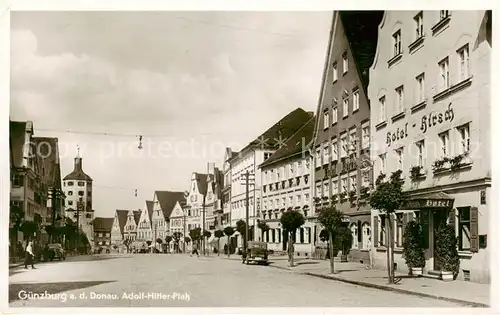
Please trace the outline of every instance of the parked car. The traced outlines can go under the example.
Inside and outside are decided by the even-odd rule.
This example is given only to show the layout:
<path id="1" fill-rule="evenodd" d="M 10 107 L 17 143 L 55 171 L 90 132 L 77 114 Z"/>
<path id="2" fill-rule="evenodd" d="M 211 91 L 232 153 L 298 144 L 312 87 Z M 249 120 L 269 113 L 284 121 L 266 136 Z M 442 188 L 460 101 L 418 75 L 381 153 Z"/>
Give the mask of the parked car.
<path id="1" fill-rule="evenodd" d="M 64 260 L 66 259 L 66 254 L 61 244 L 57 243 L 53 244 L 48 244 L 47 247 L 47 258 L 51 261 L 55 259 Z"/>

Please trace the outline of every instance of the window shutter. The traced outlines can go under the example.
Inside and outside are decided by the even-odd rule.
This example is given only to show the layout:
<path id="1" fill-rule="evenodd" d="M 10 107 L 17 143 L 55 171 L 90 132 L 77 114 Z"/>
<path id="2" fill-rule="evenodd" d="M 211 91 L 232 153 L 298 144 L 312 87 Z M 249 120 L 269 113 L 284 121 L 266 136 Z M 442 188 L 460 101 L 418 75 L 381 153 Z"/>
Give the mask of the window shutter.
<path id="1" fill-rule="evenodd" d="M 374 247 L 378 247 L 379 245 L 378 236 L 379 238 L 379 218 L 378 216 L 374 216 L 373 231 L 372 236 L 373 234 L 373 243 Z"/>
<path id="2" fill-rule="evenodd" d="M 478 224 L 478 208 L 476 207 L 471 207 L 470 212 L 470 244 L 471 252 L 478 252 L 479 248 Z"/>

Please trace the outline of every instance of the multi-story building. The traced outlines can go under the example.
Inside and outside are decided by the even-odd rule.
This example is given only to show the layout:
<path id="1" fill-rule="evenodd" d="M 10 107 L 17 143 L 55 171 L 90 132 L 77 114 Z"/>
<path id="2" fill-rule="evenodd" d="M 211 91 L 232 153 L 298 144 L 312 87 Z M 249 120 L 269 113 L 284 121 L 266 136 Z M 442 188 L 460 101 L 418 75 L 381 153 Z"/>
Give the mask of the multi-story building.
<path id="1" fill-rule="evenodd" d="M 351 260 L 370 263 L 369 247 L 371 234 L 371 212 L 366 198 L 372 183 L 372 177 L 370 157 L 370 108 L 366 92 L 368 81 L 368 70 L 374 57 L 377 43 L 377 29 L 383 12 L 375 11 L 334 11 L 331 30 L 318 107 L 314 138 L 314 196 L 316 209 L 333 204 L 346 215 L 353 235 L 352 247 L 349 255 Z"/>
<path id="2" fill-rule="evenodd" d="M 152 231 L 153 241 L 156 245 L 156 241 L 159 237 L 164 242 L 166 236 L 171 235 L 170 226 L 170 216 L 176 204 L 185 202 L 185 192 L 167 191 L 155 191 L 153 208 L 153 213 L 151 217 L 151 227 Z"/>
<path id="3" fill-rule="evenodd" d="M 214 218 L 212 226 L 208 226 L 208 229 L 213 232 L 213 231 L 221 229 L 224 225 L 224 220 L 223 197 L 222 191 L 224 184 L 224 179 L 222 171 L 218 168 L 214 167 L 213 175 L 208 177 L 209 182 L 208 184 L 209 190 L 207 193 L 207 198 L 211 191 L 213 195 L 213 214 Z"/>
<path id="4" fill-rule="evenodd" d="M 405 262 L 401 256 L 402 240 L 405 223 L 414 219 L 422 223 L 426 245 L 426 265 L 423 271 L 431 274 L 442 269 L 435 257 L 435 234 L 440 225 L 447 223 L 455 227 L 460 258 L 460 271 L 459 278 L 477 282 L 489 282 L 489 251 L 487 247 L 487 239 L 490 216 L 491 175 L 490 122 L 491 11 L 442 11 L 386 11 L 379 28 L 379 39 L 376 57 L 370 70 L 370 82 L 368 93 L 372 103 L 371 130 L 376 148 L 371 155 L 375 162 L 375 176 L 401 170 L 405 181 L 404 189 L 410 192 L 410 201 L 393 218 L 397 269 L 406 269 Z M 386 235 L 385 231 L 386 219 L 383 213 L 373 210 L 374 243 L 373 252 L 375 267 L 385 267 Z"/>
<path id="5" fill-rule="evenodd" d="M 111 233 L 113 225 L 114 218 L 95 217 L 92 222 L 94 234 L 94 248 L 102 248 L 107 250 L 111 249 Z"/>
<path id="6" fill-rule="evenodd" d="M 198 228 L 202 228 L 203 220 L 203 212 L 204 210 L 206 215 L 209 212 L 205 209 L 206 203 L 207 181 L 208 175 L 194 172 L 192 173 L 190 187 L 186 194 L 186 209 L 187 213 L 186 214 L 187 236 L 189 236 L 189 231 Z"/>
<path id="7" fill-rule="evenodd" d="M 308 146 L 311 142 L 315 124 L 314 116 L 292 136 L 286 143 L 259 166 L 262 176 L 262 208 L 260 212 L 260 221 L 264 222 L 271 228 L 265 232 L 261 231 L 257 239 L 268 243 L 268 249 L 275 251 L 285 251 L 287 247 L 288 235 L 282 228 L 280 222 L 281 215 L 287 211 L 297 211 L 303 214 L 307 222 L 296 232 L 295 245 L 295 254 L 303 256 L 311 256 L 315 240 L 314 236 L 316 227 L 313 218 L 310 175 L 311 167 L 311 159 Z"/>
<path id="8" fill-rule="evenodd" d="M 25 241 L 36 236 L 36 241 L 42 241 L 40 231 L 47 221 L 47 211 L 48 189 L 47 178 L 44 174 L 50 170 L 45 170 L 45 163 L 42 163 L 34 141 L 34 130 L 32 121 L 22 122 L 10 121 L 11 170 L 10 213 L 10 220 L 9 231 L 11 240 L 14 242 L 21 240 Z"/>
<path id="9" fill-rule="evenodd" d="M 78 222 L 78 229 L 86 235 L 90 243 L 93 244 L 93 234 L 91 222 L 94 218 L 94 211 L 92 205 L 93 182 L 92 178 L 83 171 L 82 160 L 78 153 L 74 160 L 74 170 L 63 178 L 63 190 L 66 197 L 65 211 L 65 215 L 75 222 Z M 82 209 L 78 211 L 78 202 L 83 205 Z"/>
<path id="10" fill-rule="evenodd" d="M 137 236 L 136 240 L 144 243 L 148 241 L 153 241 L 152 222 L 152 217 L 154 209 L 154 201 L 146 200 L 146 207 L 142 210 L 137 229 Z"/>
<path id="11" fill-rule="evenodd" d="M 185 206 L 186 202 L 184 201 L 178 201 L 174 206 L 169 218 L 170 232 L 171 237 L 176 233 L 180 233 L 182 236 L 178 245 L 180 249 L 184 249 L 184 236 L 189 234 L 186 228 L 186 215 L 185 211 L 183 207 Z M 177 249 L 175 248 L 176 244 L 172 241 L 169 245 L 170 247 L 170 251 L 172 252 Z"/>
<path id="12" fill-rule="evenodd" d="M 231 225 L 231 198 L 232 177 L 231 172 L 231 161 L 237 156 L 237 152 L 232 151 L 231 148 L 226 148 L 225 153 L 222 171 L 223 175 L 222 202 L 223 211 L 222 218 L 221 222 L 222 228 Z"/>
<path id="13" fill-rule="evenodd" d="M 129 210 L 116 210 L 111 231 L 111 242 L 113 249 L 114 249 L 120 252 L 124 252 L 125 246 L 123 243 L 124 239 L 124 228 L 126 223 Z"/>
<path id="14" fill-rule="evenodd" d="M 262 185 L 261 180 L 261 170 L 257 167 L 266 160 L 290 138 L 294 134 L 313 116 L 313 112 L 307 112 L 299 108 L 288 114 L 241 150 L 236 156 L 232 157 L 229 161 L 231 168 L 231 225 L 234 227 L 237 221 L 246 219 L 246 188 L 244 176 L 247 171 L 253 175 L 252 185 L 249 186 L 249 240 L 255 239 L 256 234 L 261 233 L 256 230 L 257 220 L 260 216 L 261 189 Z M 234 238 L 238 247 L 242 246 L 242 237 L 236 233 Z"/>

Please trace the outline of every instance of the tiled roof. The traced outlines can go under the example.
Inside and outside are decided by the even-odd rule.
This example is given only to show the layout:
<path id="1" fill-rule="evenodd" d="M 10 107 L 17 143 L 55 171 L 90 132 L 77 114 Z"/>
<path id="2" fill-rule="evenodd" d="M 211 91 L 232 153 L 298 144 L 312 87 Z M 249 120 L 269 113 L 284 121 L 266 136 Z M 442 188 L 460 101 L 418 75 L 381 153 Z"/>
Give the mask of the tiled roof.
<path id="1" fill-rule="evenodd" d="M 369 69 L 373 62 L 377 48 L 378 34 L 378 27 L 383 17 L 384 11 L 339 11 L 339 15 L 356 65 L 356 66 L 365 91 L 369 83 Z"/>
<path id="2" fill-rule="evenodd" d="M 81 157 L 76 157 L 75 160 L 74 166 L 74 170 L 69 174 L 65 176 L 63 180 L 75 180 L 92 181 L 92 178 L 83 171 L 83 169 L 82 162 L 83 162 Z"/>
<path id="3" fill-rule="evenodd" d="M 287 142 L 264 162 L 259 166 L 261 167 L 272 164 L 280 160 L 282 160 L 302 152 L 308 148 L 302 146 L 304 145 L 307 146 L 312 139 L 315 123 L 315 118 L 313 117 L 306 121 L 303 125 L 294 135 L 287 140 Z"/>
<path id="4" fill-rule="evenodd" d="M 154 209 L 154 201 L 147 200 L 146 203 L 146 210 L 147 210 L 150 222 L 152 221 L 152 217 Z"/>
<path id="5" fill-rule="evenodd" d="M 23 162 L 23 148 L 25 141 L 25 135 L 27 122 L 10 121 L 10 138 L 12 150 L 12 159 L 15 167 L 21 167 Z"/>
<path id="6" fill-rule="evenodd" d="M 141 210 L 135 210 L 137 211 L 133 211 L 134 215 L 134 219 L 136 224 L 139 224 L 140 219 L 141 215 Z"/>
<path id="7" fill-rule="evenodd" d="M 240 153 L 245 151 L 251 147 L 257 147 L 271 149 L 278 149 L 280 142 L 285 141 L 298 131 L 303 125 L 307 121 L 314 116 L 314 112 L 305 112 L 302 108 L 298 108 L 289 113 L 245 147 Z"/>
<path id="8" fill-rule="evenodd" d="M 100 217 L 96 217 L 93 221 L 93 227 L 94 231 L 105 232 L 111 232 L 113 224 L 114 218 L 108 218 Z"/>
<path id="9" fill-rule="evenodd" d="M 164 215 L 165 219 L 169 218 L 172 211 L 178 201 L 180 202 L 184 201 L 185 203 L 185 199 L 184 192 L 166 191 L 155 191 L 156 196 L 161 208 Z"/>
<path id="10" fill-rule="evenodd" d="M 126 224 L 129 210 L 116 210 L 117 215 L 119 223 L 120 231 L 123 235 L 124 231 L 124 227 Z"/>

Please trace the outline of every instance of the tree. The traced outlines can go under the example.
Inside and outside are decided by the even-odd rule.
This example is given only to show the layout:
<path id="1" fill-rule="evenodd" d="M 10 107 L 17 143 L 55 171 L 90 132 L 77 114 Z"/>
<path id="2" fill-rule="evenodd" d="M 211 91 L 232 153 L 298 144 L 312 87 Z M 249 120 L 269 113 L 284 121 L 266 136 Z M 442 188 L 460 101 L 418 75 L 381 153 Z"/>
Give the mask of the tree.
<path id="1" fill-rule="evenodd" d="M 234 229 L 230 226 L 226 226 L 223 231 L 226 236 L 227 236 L 228 240 L 228 248 L 230 245 L 230 237 L 235 233 Z M 229 247 L 228 250 L 228 257 L 230 257 L 230 255 L 231 251 Z"/>
<path id="2" fill-rule="evenodd" d="M 403 191 L 404 179 L 401 178 L 402 170 L 397 171 L 392 173 L 389 180 L 385 180 L 385 175 L 381 174 L 377 179 L 376 184 L 376 189 L 371 194 L 369 198 L 369 203 L 372 208 L 386 214 L 385 217 L 387 230 L 386 234 L 388 243 L 387 258 L 388 273 L 389 279 L 389 284 L 394 284 L 395 275 L 394 272 L 394 243 L 393 222 L 392 218 L 395 211 L 400 208 L 403 203 L 407 200 L 407 194 Z"/>
<path id="3" fill-rule="evenodd" d="M 25 221 L 21 224 L 20 229 L 23 233 L 25 238 L 32 238 L 38 230 L 38 225 L 36 222 L 32 221 Z"/>
<path id="4" fill-rule="evenodd" d="M 216 230 L 214 233 L 214 235 L 217 239 L 217 253 L 219 257 L 220 255 L 220 238 L 224 236 L 224 232 L 221 230 Z"/>
<path id="5" fill-rule="evenodd" d="M 421 268 L 425 267 L 425 259 L 424 238 L 422 228 L 420 224 L 414 221 L 411 221 L 406 224 L 405 230 L 403 236 L 403 256 L 405 259 L 411 275 L 413 272 L 412 268 Z"/>
<path id="6" fill-rule="evenodd" d="M 199 241 L 201 240 L 202 234 L 201 228 L 197 228 L 190 230 L 189 233 L 190 238 L 193 243 L 199 245 Z"/>
<path id="7" fill-rule="evenodd" d="M 13 244 L 13 245 L 17 243 L 18 239 L 18 233 L 16 232 L 20 231 L 23 221 L 24 217 L 24 213 L 20 207 L 18 206 L 11 206 L 9 216 L 10 214 L 10 223 L 12 226 L 12 233 L 13 239 L 11 243 Z"/>
<path id="8" fill-rule="evenodd" d="M 246 254 L 246 244 L 247 246 L 246 239 L 246 222 L 243 220 L 241 219 L 236 222 L 236 231 L 241 235 L 243 247 L 243 253 Z"/>
<path id="9" fill-rule="evenodd" d="M 280 221 L 283 228 L 288 234 L 289 236 L 288 242 L 289 256 L 290 267 L 293 267 L 294 243 L 296 231 L 299 228 L 305 223 L 305 219 L 303 215 L 298 212 L 293 210 L 289 210 L 282 214 Z"/>
<path id="10" fill-rule="evenodd" d="M 270 228 L 265 221 L 259 221 L 258 226 L 258 227 L 261 231 L 261 238 L 263 242 L 264 240 L 264 235 L 268 230 L 269 232 Z"/>
<path id="11" fill-rule="evenodd" d="M 191 238 L 187 236 L 185 237 L 184 238 L 184 242 L 188 244 L 191 242 Z"/>
<path id="12" fill-rule="evenodd" d="M 167 247 L 167 252 L 169 252 L 169 245 L 171 241 L 172 243 L 173 237 L 168 235 L 165 238 L 165 242 L 167 246 L 166 249 Z"/>
<path id="13" fill-rule="evenodd" d="M 173 239 L 176 252 L 179 252 L 179 244 L 181 239 L 183 235 L 181 232 L 174 232 L 172 236 Z"/>
<path id="14" fill-rule="evenodd" d="M 147 246 L 149 247 L 152 243 L 153 242 L 149 240 L 147 241 L 146 242 Z"/>
<path id="15" fill-rule="evenodd" d="M 330 271 L 333 275 L 334 271 L 334 257 L 337 255 L 334 255 L 334 242 L 337 235 L 340 231 L 340 228 L 345 224 L 341 221 L 344 215 L 341 211 L 337 210 L 335 206 L 332 206 L 324 208 L 320 210 L 318 216 L 318 220 L 323 227 L 326 232 L 328 239 L 329 252 L 330 264 Z"/>

